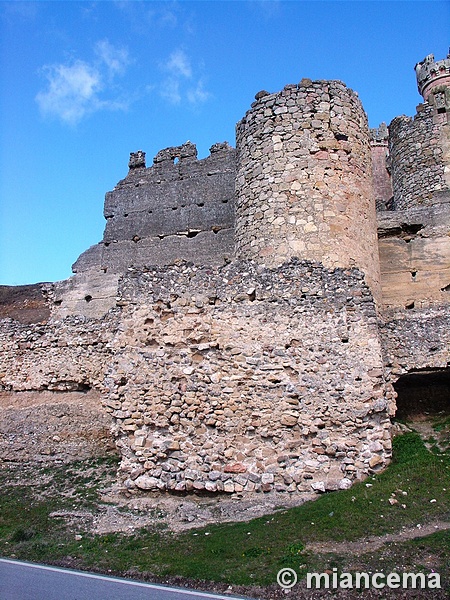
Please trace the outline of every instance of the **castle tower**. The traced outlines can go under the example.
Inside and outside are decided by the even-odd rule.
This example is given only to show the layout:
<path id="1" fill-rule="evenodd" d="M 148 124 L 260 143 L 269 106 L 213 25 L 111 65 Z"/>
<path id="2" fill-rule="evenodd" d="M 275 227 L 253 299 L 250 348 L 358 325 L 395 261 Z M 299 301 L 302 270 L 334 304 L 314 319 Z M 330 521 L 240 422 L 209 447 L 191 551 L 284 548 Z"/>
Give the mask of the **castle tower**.
<path id="1" fill-rule="evenodd" d="M 435 62 L 433 54 L 428 55 L 424 60 L 416 64 L 415 68 L 419 93 L 423 96 L 424 100 L 427 101 L 430 94 L 438 92 L 437 88 L 445 88 L 450 86 L 450 52 L 446 58 Z"/>
<path id="2" fill-rule="evenodd" d="M 450 55 L 445 59 L 436 62 L 431 54 L 415 66 L 418 88 L 425 101 L 417 107 L 417 113 L 414 119 L 404 116 L 396 117 L 389 126 L 390 161 L 394 196 L 394 207 L 399 210 L 422 205 L 430 205 L 450 199 L 450 126 L 449 122 L 450 108 Z"/>
<path id="3" fill-rule="evenodd" d="M 235 239 L 237 256 L 254 259 L 269 266 L 275 266 L 293 257 L 321 262 L 326 268 L 345 267 L 358 267 L 364 272 L 374 294 L 378 294 L 379 268 L 376 240 L 375 206 L 372 182 L 372 165 L 367 118 L 356 94 L 339 81 L 314 81 L 305 78 L 299 85 L 288 85 L 280 93 L 259 92 L 251 108 L 237 125 L 236 138 L 237 156 L 236 209 L 236 228 Z"/>
<path id="4" fill-rule="evenodd" d="M 370 141 L 372 154 L 373 180 L 376 206 L 377 210 L 385 210 L 389 208 L 392 202 L 393 195 L 391 177 L 388 168 L 388 158 L 389 154 L 388 147 L 388 137 L 389 137 L 387 125 L 383 122 L 378 127 L 370 130 Z"/>

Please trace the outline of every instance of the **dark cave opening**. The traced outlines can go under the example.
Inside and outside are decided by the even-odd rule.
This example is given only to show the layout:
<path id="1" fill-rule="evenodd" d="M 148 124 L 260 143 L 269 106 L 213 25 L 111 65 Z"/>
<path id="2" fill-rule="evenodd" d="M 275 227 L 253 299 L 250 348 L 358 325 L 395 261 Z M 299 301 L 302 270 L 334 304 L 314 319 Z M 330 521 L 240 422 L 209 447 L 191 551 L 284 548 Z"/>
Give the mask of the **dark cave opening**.
<path id="1" fill-rule="evenodd" d="M 397 395 L 397 405 L 396 418 L 400 420 L 413 420 L 421 417 L 442 415 L 443 416 L 450 415 L 450 368 L 445 369 L 433 370 L 426 370 L 408 373 L 400 377 L 394 385 Z"/>

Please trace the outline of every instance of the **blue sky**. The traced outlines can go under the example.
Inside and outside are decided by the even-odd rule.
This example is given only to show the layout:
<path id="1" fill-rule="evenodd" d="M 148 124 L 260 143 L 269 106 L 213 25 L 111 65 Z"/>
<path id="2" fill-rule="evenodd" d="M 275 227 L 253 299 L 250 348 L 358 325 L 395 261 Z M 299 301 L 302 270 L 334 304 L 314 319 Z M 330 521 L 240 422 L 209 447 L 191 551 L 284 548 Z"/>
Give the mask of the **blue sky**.
<path id="1" fill-rule="evenodd" d="M 419 99 L 413 66 L 431 52 L 438 59 L 446 57 L 449 43 L 450 2 L 270 1 L 170 1 L 0 2 L 0 131 L 0 284 L 14 285 L 63 279 L 71 275 L 71 265 L 82 251 L 101 240 L 104 226 L 103 211 L 104 194 L 126 175 L 129 152 L 141 149 L 147 153 L 147 166 L 160 149 L 190 141 L 197 144 L 200 158 L 207 156 L 210 145 L 224 141 L 235 144 L 234 128 L 260 89 L 274 92 L 305 77 L 316 79 L 339 79 L 358 92 L 373 127 L 400 114 L 414 115 Z"/>

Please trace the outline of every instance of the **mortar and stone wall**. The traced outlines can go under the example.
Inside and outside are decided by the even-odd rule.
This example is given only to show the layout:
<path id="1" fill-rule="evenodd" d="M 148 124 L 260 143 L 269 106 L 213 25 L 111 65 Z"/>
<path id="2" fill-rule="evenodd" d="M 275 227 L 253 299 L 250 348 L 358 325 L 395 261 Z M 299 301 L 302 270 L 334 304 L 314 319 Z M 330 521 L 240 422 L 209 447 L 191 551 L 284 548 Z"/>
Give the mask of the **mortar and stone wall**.
<path id="1" fill-rule="evenodd" d="M 182 146 L 168 148 L 159 152 L 150 168 L 145 168 L 145 152 L 131 153 L 129 174 L 105 197 L 104 214 L 107 221 L 102 242 L 82 254 L 73 266 L 74 273 L 81 273 L 94 268 L 110 273 L 123 273 L 127 268 L 156 264 L 166 264 L 181 259 L 193 261 L 199 264 L 222 264 L 234 254 L 234 206 L 235 150 L 226 143 L 212 145 L 209 157 L 198 161 L 196 146 L 188 142 Z"/>
<path id="2" fill-rule="evenodd" d="M 409 311 L 391 310 L 384 315 L 384 323 L 380 323 L 380 337 L 382 341 L 386 374 L 389 380 L 395 381 L 401 374 L 409 373 L 449 369 L 450 365 L 450 314 L 447 304 L 428 306 L 426 309 L 413 309 Z"/>
<path id="3" fill-rule="evenodd" d="M 356 94 L 339 81 L 319 81 L 304 80 L 298 85 L 289 85 L 277 94 L 258 93 L 251 109 L 236 126 L 237 162 L 236 197 L 236 253 L 238 257 L 257 258 L 269 265 L 276 265 L 293 256 L 320 261 L 327 267 L 356 266 L 363 271 L 374 294 L 379 296 L 379 267 L 376 243 L 376 222 L 372 178 L 372 165 L 367 118 Z"/>
<path id="4" fill-rule="evenodd" d="M 121 281 L 120 294 L 123 307 L 122 328 L 115 342 L 116 352 L 105 381 L 108 392 L 106 403 L 117 424 L 118 443 L 122 453 L 121 475 L 126 489 L 226 492 L 285 492 L 320 491 L 348 487 L 354 480 L 381 469 L 389 459 L 391 447 L 388 410 L 392 399 L 384 380 L 374 301 L 360 270 L 328 270 L 318 263 L 302 262 L 294 259 L 272 270 L 252 262 L 236 262 L 218 269 L 181 265 L 131 273 Z"/>
<path id="5" fill-rule="evenodd" d="M 252 262 L 235 262 L 222 268 L 198 267 L 186 263 L 130 272 L 120 280 L 118 307 L 100 319 L 77 317 L 23 324 L 4 318 L 0 332 L 3 351 L 0 373 L 0 409 L 2 420 L 0 439 L 1 460 L 69 460 L 112 451 L 108 431 L 112 424 L 122 459 L 119 477 L 126 490 L 208 491 L 213 492 L 276 492 L 294 494 L 304 491 L 337 489 L 384 467 L 390 456 L 389 412 L 392 408 L 392 393 L 384 381 L 375 307 L 371 293 L 358 270 L 327 270 L 321 264 L 294 260 L 272 270 Z"/>
<path id="6" fill-rule="evenodd" d="M 111 432 L 112 419 L 103 406 L 104 392 L 103 384 L 105 368 L 114 353 L 112 342 L 117 326 L 113 313 L 101 320 L 82 317 L 68 317 L 62 321 L 43 319 L 41 307 L 26 324 L 7 318 L 0 321 L 0 344 L 2 349 L 0 365 L 0 461 L 66 462 L 117 452 Z M 46 291 L 51 292 L 49 284 Z"/>
<path id="7" fill-rule="evenodd" d="M 436 113 L 435 108 L 431 102 L 418 106 L 418 112 L 414 118 L 402 116 L 395 118 L 389 126 L 389 161 L 391 169 L 394 198 L 394 209 L 401 210 L 422 205 L 429 206 L 441 201 L 448 201 L 450 197 L 450 127 L 447 122 L 448 115 Z"/>

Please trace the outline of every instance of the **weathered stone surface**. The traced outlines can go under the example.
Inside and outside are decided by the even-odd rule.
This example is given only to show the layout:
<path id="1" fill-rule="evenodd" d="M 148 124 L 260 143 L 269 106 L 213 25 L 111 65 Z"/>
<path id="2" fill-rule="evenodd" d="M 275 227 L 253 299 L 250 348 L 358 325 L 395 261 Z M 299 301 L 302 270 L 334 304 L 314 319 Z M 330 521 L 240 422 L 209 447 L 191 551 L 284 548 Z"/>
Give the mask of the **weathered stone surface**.
<path id="1" fill-rule="evenodd" d="M 370 139 L 372 159 L 373 177 L 373 184 L 375 199 L 377 210 L 385 210 L 390 207 L 393 200 L 393 193 L 391 177 L 388 167 L 388 160 L 389 152 L 388 148 L 389 134 L 388 129 L 385 123 L 381 123 L 378 128 L 370 130 Z"/>
<path id="2" fill-rule="evenodd" d="M 372 182 L 372 163 L 367 118 L 356 94 L 339 81 L 322 81 L 308 82 L 303 80 L 300 86 L 287 86 L 280 93 L 260 96 L 237 126 L 236 227 L 236 251 L 238 256 L 245 258 L 256 258 L 269 265 L 276 265 L 293 256 L 322 262 L 327 268 L 356 266 L 362 270 L 375 296 L 379 294 L 379 266 L 377 253 L 372 251 L 376 244 L 376 229 L 375 206 Z"/>
<path id="3" fill-rule="evenodd" d="M 190 260 L 198 264 L 222 264 L 231 257 L 233 249 L 235 159 L 235 150 L 226 143 L 213 145 L 207 158 L 198 161 L 196 146 L 188 141 L 184 146 L 168 148 L 159 152 L 155 158 L 151 167 L 145 169 L 145 152 L 131 153 L 129 174 L 105 197 L 104 215 L 107 221 L 102 242 L 82 254 L 73 266 L 74 273 L 82 273 L 90 269 L 103 270 L 109 273 L 121 273 L 128 268 L 156 264 L 167 264 L 178 259 Z"/>
<path id="4" fill-rule="evenodd" d="M 448 122 L 448 112 L 437 113 L 435 108 L 430 102 L 419 106 L 419 111 L 413 119 L 404 116 L 396 117 L 389 126 L 389 147 L 390 151 L 389 164 L 391 169 L 394 198 L 394 209 L 399 210 L 422 205 L 429 206 L 436 202 L 450 198 L 450 126 Z"/>
<path id="5" fill-rule="evenodd" d="M 0 288 L 0 460 L 66 460 L 109 450 L 113 438 L 122 458 L 118 478 L 126 495 L 150 492 L 251 495 L 277 493 L 286 497 L 342 489 L 387 465 L 391 452 L 390 418 L 396 411 L 394 386 L 401 375 L 433 369 L 446 373 L 450 363 L 450 290 L 449 201 L 450 153 L 447 90 L 434 83 L 414 122 L 402 117 L 389 127 L 390 156 L 386 164 L 386 129 L 380 128 L 369 135 L 367 120 L 356 94 L 340 83 L 304 79 L 275 94 L 261 91 L 237 129 L 237 149 L 215 143 L 208 158 L 199 161 L 193 143 L 161 150 L 147 169 L 144 152 L 131 153 L 128 174 L 105 199 L 106 230 L 102 242 L 86 251 L 74 265 L 75 275 L 67 281 L 19 288 Z M 379 205 L 379 246 L 375 239 L 374 192 Z M 393 176 L 394 200 L 390 198 L 389 168 Z"/>
<path id="6" fill-rule="evenodd" d="M 399 211 L 386 211 L 378 214 L 379 246 L 383 304 L 386 308 L 397 307 L 410 308 L 414 307 L 418 308 L 425 307 L 433 303 L 444 304 L 449 301 L 450 267 L 450 203 L 440 203 L 430 207 L 417 207 Z"/>
<path id="7" fill-rule="evenodd" d="M 51 312 L 50 306 L 51 302 L 50 298 L 53 286 L 52 284 L 33 284 L 35 285 L 13 286 L 0 286 L 0 319 L 11 318 L 25 324 L 30 323 L 44 322 L 49 319 Z"/>
<path id="8" fill-rule="evenodd" d="M 117 424 L 118 445 L 126 449 L 122 463 L 123 478 L 143 465 L 147 476 L 158 479 L 158 488 L 170 490 L 183 482 L 194 490 L 221 491 L 227 493 L 281 490 L 287 493 L 311 492 L 313 482 L 324 481 L 325 489 L 338 489 L 341 479 L 355 480 L 370 472 L 369 459 L 379 455 L 378 439 L 389 436 L 388 401 L 393 393 L 384 380 L 374 300 L 359 270 L 328 270 L 318 263 L 293 260 L 271 270 L 252 261 L 236 262 L 218 269 L 183 264 L 132 271 L 119 283 L 119 298 L 122 305 L 121 328 L 114 342 L 116 352 L 104 375 L 109 395 L 117 399 L 121 405 L 108 408 Z M 130 427 L 136 427 L 146 446 L 128 444 Z M 382 461 L 389 458 L 389 449 L 383 446 Z M 349 421 L 349 407 L 358 409 Z M 342 438 L 346 438 L 345 451 L 340 450 Z"/>
<path id="9" fill-rule="evenodd" d="M 100 394 L 94 390 L 78 391 L 79 386 L 73 385 L 74 391 L 45 390 L 0 392 L 0 461 L 12 461 L 67 462 L 71 460 L 78 460 L 116 452 L 111 434 L 112 418 L 102 406 Z M 67 381 L 63 387 L 70 387 Z M 57 387 L 63 388 L 61 381 Z"/>

